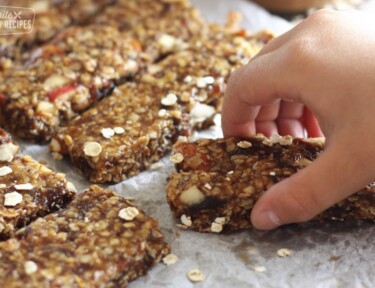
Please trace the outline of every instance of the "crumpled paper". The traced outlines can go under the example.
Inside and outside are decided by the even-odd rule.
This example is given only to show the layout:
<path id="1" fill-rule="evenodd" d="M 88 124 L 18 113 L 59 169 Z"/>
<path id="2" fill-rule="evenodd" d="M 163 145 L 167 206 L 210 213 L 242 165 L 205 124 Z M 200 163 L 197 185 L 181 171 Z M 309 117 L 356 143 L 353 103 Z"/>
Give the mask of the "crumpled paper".
<path id="1" fill-rule="evenodd" d="M 231 235 L 202 234 L 177 228 L 166 200 L 165 189 L 167 175 L 175 169 L 167 157 L 160 162 L 165 165 L 158 169 L 144 172 L 119 184 L 108 186 L 121 195 L 135 198 L 134 202 L 141 207 L 151 216 L 159 221 L 161 229 L 166 239 L 172 245 L 172 251 L 179 259 L 176 264 L 169 266 L 161 263 L 156 266 L 145 276 L 129 284 L 129 288 L 154 287 L 182 288 L 199 287 L 206 288 L 255 287 L 374 287 L 375 280 L 374 265 L 375 245 L 371 244 L 375 236 L 375 224 L 359 222 L 294 225 L 267 232 L 253 230 L 245 231 Z M 291 28 L 291 23 L 270 14 L 255 4 L 244 0 L 191 0 L 209 21 L 225 22 L 226 14 L 230 11 L 239 11 L 244 15 L 241 26 L 254 33 L 265 28 L 280 34 Z M 36 159 L 45 161 L 54 169 L 66 174 L 69 180 L 76 184 L 77 189 L 81 191 L 90 185 L 70 164 L 68 160 L 58 161 L 51 158 L 47 146 L 33 145 L 20 141 L 22 148 L 22 153 L 31 155 Z M 188 280 L 186 273 L 196 267 L 205 274 L 205 281 L 194 284 Z M 216 126 L 198 134 L 195 137 L 222 137 L 221 128 Z M 278 257 L 277 251 L 282 248 L 288 248 L 293 252 L 289 257 Z"/>

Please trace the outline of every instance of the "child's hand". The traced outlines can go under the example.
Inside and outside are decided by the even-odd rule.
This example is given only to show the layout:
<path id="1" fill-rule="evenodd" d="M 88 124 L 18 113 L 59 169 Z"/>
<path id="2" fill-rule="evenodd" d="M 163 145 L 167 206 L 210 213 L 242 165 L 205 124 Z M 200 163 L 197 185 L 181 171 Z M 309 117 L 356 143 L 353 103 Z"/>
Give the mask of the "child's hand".
<path id="1" fill-rule="evenodd" d="M 248 136 L 257 132 L 301 135 L 304 127 L 312 137 L 320 135 L 319 127 L 305 106 L 316 116 L 327 139 L 327 147 L 325 152 L 309 166 L 298 173 L 274 186 L 258 201 L 253 210 L 251 218 L 254 226 L 260 229 L 272 229 L 283 224 L 306 221 L 375 180 L 375 21 L 373 16 L 358 12 L 338 12 L 322 10 L 315 13 L 291 31 L 272 41 L 248 64 L 234 73 L 228 84 L 223 109 L 223 130 L 225 136 Z"/>

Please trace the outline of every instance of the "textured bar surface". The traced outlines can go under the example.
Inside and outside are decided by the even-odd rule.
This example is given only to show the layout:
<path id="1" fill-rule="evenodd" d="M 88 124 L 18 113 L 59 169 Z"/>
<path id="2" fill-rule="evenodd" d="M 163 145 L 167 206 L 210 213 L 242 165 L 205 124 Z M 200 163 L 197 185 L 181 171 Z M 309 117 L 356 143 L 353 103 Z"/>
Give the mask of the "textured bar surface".
<path id="1" fill-rule="evenodd" d="M 4 287 L 13 288 L 24 288 L 26 283 L 29 288 L 59 287 L 63 288 L 80 287 L 127 287 L 127 282 L 145 274 L 148 269 L 160 261 L 162 257 L 169 253 L 169 245 L 165 243 L 156 221 L 147 216 L 143 211 L 136 207 L 132 203 L 109 190 L 105 190 L 97 186 L 92 186 L 76 198 L 68 208 L 39 219 L 17 233 L 16 237 L 0 244 L 0 281 Z"/>
<path id="2" fill-rule="evenodd" d="M 28 156 L 16 155 L 18 147 L 11 142 L 11 138 L 5 131 L 0 129 L 0 239 L 3 240 L 13 236 L 16 230 L 25 226 L 35 219 L 64 208 L 75 198 L 75 190 L 73 185 L 65 179 L 63 174 L 55 172 Z"/>
<path id="3" fill-rule="evenodd" d="M 270 139 L 261 136 L 247 139 L 240 138 L 218 139 L 214 140 L 202 139 L 194 143 L 183 143 L 176 145 L 173 159 L 178 159 L 176 166 L 178 173 L 173 173 L 169 176 L 167 190 L 167 198 L 175 217 L 181 220 L 187 228 L 201 232 L 230 232 L 251 227 L 250 218 L 250 213 L 254 204 L 265 191 L 278 182 L 297 172 L 308 165 L 322 153 L 325 144 L 316 140 L 293 139 L 289 137 L 274 137 Z M 317 217 L 316 220 L 375 220 L 375 187 L 369 185 L 357 193 L 329 209 Z"/>
<path id="4" fill-rule="evenodd" d="M 0 86 L 0 124 L 9 131 L 22 138 L 28 139 L 43 143 L 48 141 L 56 130 L 58 126 L 62 125 L 87 108 L 95 101 L 111 93 L 115 84 L 122 82 L 137 72 L 141 66 L 139 43 L 132 39 L 127 38 L 115 28 L 107 26 L 94 25 L 83 27 L 73 27 L 66 30 L 49 44 L 35 50 L 24 65 L 16 66 L 3 74 L 3 80 Z"/>

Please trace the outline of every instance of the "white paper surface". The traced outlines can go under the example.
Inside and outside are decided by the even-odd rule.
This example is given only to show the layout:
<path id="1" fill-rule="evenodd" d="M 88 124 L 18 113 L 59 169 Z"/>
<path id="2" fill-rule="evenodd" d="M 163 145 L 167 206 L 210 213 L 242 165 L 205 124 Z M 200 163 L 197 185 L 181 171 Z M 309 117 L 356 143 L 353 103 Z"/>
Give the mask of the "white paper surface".
<path id="1" fill-rule="evenodd" d="M 120 184 L 109 187 L 122 195 L 135 197 L 135 203 L 141 207 L 151 216 L 159 221 L 163 234 L 172 247 L 172 252 L 180 258 L 175 265 L 167 266 L 159 263 L 147 275 L 131 283 L 129 288 L 154 287 L 186 288 L 191 287 L 237 288 L 248 287 L 375 287 L 374 259 L 375 247 L 372 243 L 375 236 L 375 225 L 368 223 L 352 223 L 306 224 L 302 226 L 291 226 L 271 232 L 247 231 L 230 235 L 204 234 L 182 230 L 176 227 L 165 197 L 166 176 L 175 169 L 166 157 L 162 162 L 167 166 L 153 171 L 147 171 Z M 251 2 L 243 0 L 191 0 L 194 4 L 202 10 L 205 17 L 210 21 L 224 22 L 228 11 L 235 10 L 244 14 L 242 26 L 253 32 L 266 28 L 277 33 L 283 33 L 291 27 L 287 21 L 271 15 Z M 51 158 L 46 146 L 31 145 L 21 142 L 23 153 L 28 154 L 39 160 L 45 160 L 55 169 L 66 174 L 70 181 L 76 184 L 78 190 L 82 190 L 90 184 L 66 161 L 56 161 Z M 186 273 L 194 268 L 198 268 L 207 276 L 204 282 L 193 284 L 187 279 Z M 221 137 L 221 131 L 218 126 L 198 135 L 200 137 Z M 279 258 L 276 253 L 279 248 L 288 248 L 293 251 L 291 257 Z M 254 265 L 265 266 L 266 272 L 253 272 Z"/>

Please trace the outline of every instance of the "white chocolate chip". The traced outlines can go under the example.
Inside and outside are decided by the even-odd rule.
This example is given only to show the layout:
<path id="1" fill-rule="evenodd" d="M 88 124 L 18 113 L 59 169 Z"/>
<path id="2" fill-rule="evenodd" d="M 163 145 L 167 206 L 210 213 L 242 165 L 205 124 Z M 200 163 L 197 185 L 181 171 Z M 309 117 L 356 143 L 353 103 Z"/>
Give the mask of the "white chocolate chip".
<path id="1" fill-rule="evenodd" d="M 272 171 L 268 174 L 271 176 L 276 176 L 276 173 L 273 171 Z"/>
<path id="2" fill-rule="evenodd" d="M 291 255 L 292 253 L 292 251 L 286 248 L 281 248 L 283 249 L 280 249 L 277 251 L 277 255 L 280 257 L 286 257 Z"/>
<path id="3" fill-rule="evenodd" d="M 139 213 L 138 209 L 134 207 L 128 207 L 120 210 L 118 216 L 122 219 L 129 221 L 133 220 Z"/>
<path id="4" fill-rule="evenodd" d="M 23 201 L 23 197 L 20 193 L 16 192 L 9 192 L 11 193 L 6 193 L 4 196 L 4 206 L 15 206 Z"/>
<path id="5" fill-rule="evenodd" d="M 198 269 L 193 269 L 187 273 L 187 276 L 190 281 L 194 283 L 203 281 L 205 279 L 205 275 Z"/>
<path id="6" fill-rule="evenodd" d="M 73 183 L 68 181 L 66 185 L 66 188 L 70 191 L 77 192 L 77 191 Z"/>
<path id="7" fill-rule="evenodd" d="M 31 190 L 35 187 L 33 185 L 29 183 L 24 183 L 26 184 L 20 184 L 14 185 L 15 189 L 20 190 Z"/>
<path id="8" fill-rule="evenodd" d="M 249 148 L 253 145 L 249 142 L 247 141 L 241 141 L 237 143 L 237 146 L 244 149 Z"/>
<path id="9" fill-rule="evenodd" d="M 24 269 L 26 274 L 28 275 L 32 274 L 36 272 L 38 268 L 37 264 L 33 261 L 26 261 L 24 265 Z"/>
<path id="10" fill-rule="evenodd" d="M 176 41 L 175 37 L 172 36 L 168 34 L 163 34 L 159 37 L 158 42 L 158 44 L 162 46 L 163 50 L 164 51 L 168 51 L 172 50 L 175 45 Z"/>
<path id="11" fill-rule="evenodd" d="M 207 85 L 207 84 L 204 78 L 198 78 L 196 81 L 196 83 L 197 87 L 201 88 L 205 88 Z"/>
<path id="12" fill-rule="evenodd" d="M 180 218 L 182 224 L 183 224 L 188 227 L 190 227 L 192 225 L 192 221 L 190 216 L 186 216 L 184 213 Z"/>
<path id="13" fill-rule="evenodd" d="M 169 254 L 167 255 L 163 258 L 162 259 L 163 263 L 169 266 L 170 265 L 175 264 L 177 262 L 178 258 L 176 255 L 172 254 Z"/>
<path id="14" fill-rule="evenodd" d="M 162 109 L 158 111 L 158 115 L 159 117 L 163 117 L 167 116 L 167 111 L 164 109 Z"/>
<path id="15" fill-rule="evenodd" d="M 107 139 L 111 139 L 110 138 L 115 135 L 115 133 L 114 129 L 110 128 L 103 128 L 101 131 L 102 136 Z"/>
<path id="16" fill-rule="evenodd" d="M 193 186 L 188 189 L 182 192 L 180 196 L 180 198 L 181 202 L 189 206 L 190 206 L 201 203 L 205 198 L 205 195 L 199 190 L 197 186 Z"/>
<path id="17" fill-rule="evenodd" d="M 200 103 L 196 103 L 190 113 L 191 119 L 192 124 L 195 125 L 194 124 L 202 122 L 208 119 L 214 115 L 216 111 L 215 111 L 214 107 L 210 106 L 209 105 Z"/>
<path id="18" fill-rule="evenodd" d="M 172 93 L 169 94 L 161 100 L 161 104 L 165 106 L 172 106 L 176 104 L 178 99 L 176 95 Z"/>
<path id="19" fill-rule="evenodd" d="M 0 168 L 0 176 L 5 176 L 13 172 L 13 171 L 10 167 L 6 166 L 4 166 Z"/>
<path id="20" fill-rule="evenodd" d="M 224 225 L 226 222 L 226 217 L 217 217 L 214 222 L 219 224 Z"/>
<path id="21" fill-rule="evenodd" d="M 216 233 L 220 233 L 223 229 L 223 225 L 215 222 L 214 221 L 211 225 L 211 231 Z"/>
<path id="22" fill-rule="evenodd" d="M 259 265 L 256 265 L 252 266 L 252 269 L 256 272 L 264 272 L 266 271 L 266 267 Z"/>
<path id="23" fill-rule="evenodd" d="M 12 161 L 14 156 L 18 150 L 18 146 L 15 145 L 11 143 L 8 143 L 0 145 L 0 161 L 4 161 L 8 162 Z"/>
<path id="24" fill-rule="evenodd" d="M 95 157 L 99 156 L 102 151 L 102 146 L 97 142 L 86 142 L 84 145 L 83 149 L 84 153 L 86 156 Z"/>
<path id="25" fill-rule="evenodd" d="M 191 83 L 193 79 L 192 77 L 188 75 L 188 76 L 185 77 L 184 80 L 185 83 Z"/>
<path id="26" fill-rule="evenodd" d="M 67 82 L 68 84 L 69 79 L 57 74 L 53 74 L 44 81 L 44 87 L 46 91 L 50 91 L 56 88 L 64 86 Z"/>
<path id="27" fill-rule="evenodd" d="M 53 103 L 46 101 L 40 101 L 37 106 L 36 110 L 37 112 L 41 112 L 50 114 L 55 115 L 57 110 L 56 109 L 55 105 Z"/>
<path id="28" fill-rule="evenodd" d="M 183 162 L 184 158 L 183 154 L 179 153 L 175 153 L 177 154 L 172 155 L 170 158 L 171 161 L 176 164 Z"/>
<path id="29" fill-rule="evenodd" d="M 117 127 L 113 128 L 113 129 L 116 134 L 124 134 L 125 133 L 125 129 L 121 127 Z"/>
<path id="30" fill-rule="evenodd" d="M 211 76 L 207 76 L 205 77 L 204 78 L 204 79 L 206 83 L 207 84 L 211 85 L 215 83 L 215 78 Z"/>

